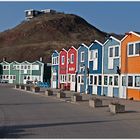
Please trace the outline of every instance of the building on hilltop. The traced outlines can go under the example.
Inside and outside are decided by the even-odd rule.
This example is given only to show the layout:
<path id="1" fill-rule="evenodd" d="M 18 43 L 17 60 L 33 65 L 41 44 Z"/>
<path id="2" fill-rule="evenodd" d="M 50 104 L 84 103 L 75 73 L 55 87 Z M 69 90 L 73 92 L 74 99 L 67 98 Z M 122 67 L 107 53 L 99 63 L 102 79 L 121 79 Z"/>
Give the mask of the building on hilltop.
<path id="1" fill-rule="evenodd" d="M 40 15 L 48 13 L 56 13 L 56 11 L 51 9 L 38 10 L 30 9 L 29 10 L 25 10 L 25 19 L 28 20 L 29 20 Z"/>

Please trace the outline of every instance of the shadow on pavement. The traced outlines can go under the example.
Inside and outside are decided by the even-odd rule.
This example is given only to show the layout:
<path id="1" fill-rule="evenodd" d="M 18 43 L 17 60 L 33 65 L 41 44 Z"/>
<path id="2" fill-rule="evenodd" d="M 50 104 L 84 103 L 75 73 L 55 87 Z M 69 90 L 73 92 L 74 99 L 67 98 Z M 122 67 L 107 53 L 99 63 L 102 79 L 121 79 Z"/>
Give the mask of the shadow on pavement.
<path id="1" fill-rule="evenodd" d="M 31 103 L 33 102 L 30 102 L 26 103 L 1 103 L 0 105 L 5 106 L 10 106 L 23 105 L 35 105 L 39 104 L 38 105 L 42 104 L 46 105 L 44 104 L 56 104 L 65 103 L 63 102 L 40 102 L 36 103 L 36 102 Z"/>
<path id="2" fill-rule="evenodd" d="M 45 124 L 35 124 L 19 125 L 14 125 L 10 126 L 0 127 L 0 138 L 20 138 L 24 137 L 28 138 L 28 136 L 31 136 L 35 138 L 35 134 L 26 132 L 29 131 L 26 129 L 39 128 L 43 128 L 52 127 L 59 126 L 72 125 L 87 124 L 102 123 L 107 122 L 111 122 L 114 120 L 104 120 L 102 121 L 92 121 L 76 122 L 65 122 Z"/>

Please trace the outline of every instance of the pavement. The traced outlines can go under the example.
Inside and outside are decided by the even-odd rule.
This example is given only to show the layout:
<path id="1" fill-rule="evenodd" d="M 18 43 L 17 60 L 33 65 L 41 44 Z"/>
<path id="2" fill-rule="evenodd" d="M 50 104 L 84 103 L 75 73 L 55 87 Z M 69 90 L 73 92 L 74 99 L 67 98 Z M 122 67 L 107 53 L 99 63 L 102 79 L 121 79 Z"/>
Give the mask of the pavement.
<path id="1" fill-rule="evenodd" d="M 103 99 L 104 107 L 90 108 L 88 104 L 88 98 L 90 98 L 90 95 L 83 95 L 84 101 L 77 102 L 76 104 L 68 101 L 69 97 L 63 99 L 59 99 L 54 96 L 46 96 L 42 94 L 34 94 L 29 92 L 18 90 L 13 89 L 13 85 L 1 84 L 0 87 L 0 138 L 140 138 L 140 132 L 139 134 L 140 126 L 140 101 L 134 101 L 121 99 L 105 97 L 104 96 L 98 97 Z M 111 114 L 107 106 L 111 101 L 116 101 L 126 106 L 126 112 L 117 114 Z M 46 89 L 41 89 L 42 93 Z"/>

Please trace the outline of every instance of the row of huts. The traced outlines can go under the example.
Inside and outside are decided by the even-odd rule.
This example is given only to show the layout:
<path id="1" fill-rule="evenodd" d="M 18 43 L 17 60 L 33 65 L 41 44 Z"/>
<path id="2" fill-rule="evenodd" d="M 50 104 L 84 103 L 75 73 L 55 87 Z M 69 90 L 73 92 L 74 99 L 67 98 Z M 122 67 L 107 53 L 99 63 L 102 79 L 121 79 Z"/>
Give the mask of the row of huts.
<path id="1" fill-rule="evenodd" d="M 51 75 L 51 66 L 50 64 L 46 64 L 41 61 L 42 60 L 38 61 L 39 60 L 32 62 L 25 61 L 23 62 L 16 62 L 18 61 L 9 62 L 5 60 L 4 59 L 1 63 L 0 61 L 0 82 L 8 83 L 13 84 L 24 84 L 38 82 L 46 82 L 50 81 Z"/>
<path id="2" fill-rule="evenodd" d="M 89 46 L 85 45 L 86 44 L 81 44 L 77 50 L 73 45 L 67 50 L 63 48 L 60 52 L 54 51 L 52 55 L 52 64 L 51 87 L 54 88 L 60 88 L 78 92 L 82 93 L 102 95 L 113 97 L 116 97 L 128 99 L 140 100 L 140 33 L 131 31 L 125 34 L 125 36 L 120 39 L 116 38 L 117 37 L 110 36 L 103 44 L 96 40 Z"/>

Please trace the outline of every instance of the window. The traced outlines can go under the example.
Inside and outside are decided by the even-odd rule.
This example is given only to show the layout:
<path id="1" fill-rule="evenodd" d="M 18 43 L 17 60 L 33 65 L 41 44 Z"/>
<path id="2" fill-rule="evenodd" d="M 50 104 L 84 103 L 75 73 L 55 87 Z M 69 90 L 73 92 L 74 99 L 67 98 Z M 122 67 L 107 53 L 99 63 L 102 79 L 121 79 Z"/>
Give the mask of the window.
<path id="1" fill-rule="evenodd" d="M 32 69 L 35 70 L 39 70 L 39 65 L 32 65 Z"/>
<path id="2" fill-rule="evenodd" d="M 24 69 L 27 69 L 27 66 L 25 64 Z"/>
<path id="3" fill-rule="evenodd" d="M 81 76 L 81 83 L 84 83 L 84 76 Z"/>
<path id="4" fill-rule="evenodd" d="M 97 85 L 97 76 L 94 76 L 94 85 Z"/>
<path id="5" fill-rule="evenodd" d="M 108 81 L 107 83 L 108 79 L 108 76 L 104 76 L 104 85 L 107 85 Z"/>
<path id="6" fill-rule="evenodd" d="M 90 79 L 89 77 L 90 81 L 90 82 L 88 83 L 93 84 L 93 75 L 90 75 Z"/>
<path id="7" fill-rule="evenodd" d="M 25 69 L 24 68 L 22 64 L 21 66 L 21 70 Z"/>
<path id="8" fill-rule="evenodd" d="M 72 82 L 75 82 L 75 75 L 72 75 Z"/>
<path id="9" fill-rule="evenodd" d="M 109 76 L 109 85 L 113 85 L 113 77 L 111 76 Z"/>
<path id="10" fill-rule="evenodd" d="M 17 79 L 16 78 L 15 74 L 14 76 L 13 74 L 13 80 Z"/>
<path id="11" fill-rule="evenodd" d="M 8 65 L 4 65 L 3 68 L 4 70 L 8 70 L 9 68 L 9 66 Z"/>
<path id="12" fill-rule="evenodd" d="M 68 76 L 68 81 L 71 82 L 71 75 Z"/>
<path id="13" fill-rule="evenodd" d="M 135 87 L 140 87 L 140 76 L 135 76 Z"/>
<path id="14" fill-rule="evenodd" d="M 28 64 L 28 69 L 30 69 L 30 66 Z"/>
<path id="15" fill-rule="evenodd" d="M 118 86 L 118 76 L 114 76 L 114 86 Z"/>
<path id="16" fill-rule="evenodd" d="M 128 53 L 129 55 L 133 55 L 133 54 L 134 50 L 133 52 L 134 48 L 134 45 L 133 44 L 129 44 L 128 49 Z"/>
<path id="17" fill-rule="evenodd" d="M 113 48 L 110 48 L 109 51 L 109 57 L 113 57 Z"/>
<path id="18" fill-rule="evenodd" d="M 122 86 L 126 86 L 126 76 L 123 76 L 122 79 Z"/>
<path id="19" fill-rule="evenodd" d="M 94 57 L 93 50 L 91 50 L 90 53 L 90 59 L 91 61 Z"/>
<path id="20" fill-rule="evenodd" d="M 84 70 L 83 66 L 80 66 L 80 72 L 83 72 Z"/>
<path id="21" fill-rule="evenodd" d="M 135 54 L 139 54 L 140 56 L 140 43 L 136 43 L 135 46 Z"/>
<path id="22" fill-rule="evenodd" d="M 94 56 L 95 54 L 94 58 L 98 58 L 98 53 L 96 49 Z"/>
<path id="23" fill-rule="evenodd" d="M 80 76 L 78 76 L 78 83 L 80 83 Z"/>
<path id="24" fill-rule="evenodd" d="M 62 56 L 62 66 L 65 62 L 65 58 L 66 57 Z"/>
<path id="25" fill-rule="evenodd" d="M 58 63 L 58 57 L 56 58 L 57 60 L 57 65 Z"/>
<path id="26" fill-rule="evenodd" d="M 133 85 L 133 76 L 128 76 L 128 86 L 132 87 Z"/>
<path id="27" fill-rule="evenodd" d="M 85 55 L 84 52 L 81 52 L 81 62 L 84 62 L 85 57 L 84 59 Z"/>
<path id="28" fill-rule="evenodd" d="M 16 69 L 19 70 L 19 65 L 18 66 L 17 64 Z"/>
<path id="29" fill-rule="evenodd" d="M 102 76 L 100 74 L 98 80 L 98 85 L 101 85 L 102 83 Z"/>
<path id="30" fill-rule="evenodd" d="M 71 63 L 74 63 L 74 54 L 71 54 Z"/>
<path id="31" fill-rule="evenodd" d="M 119 55 L 119 47 L 115 47 L 115 57 L 118 57 Z"/>

